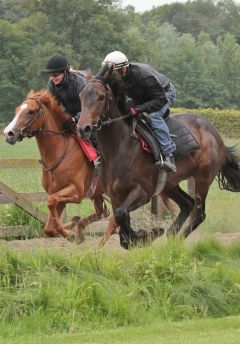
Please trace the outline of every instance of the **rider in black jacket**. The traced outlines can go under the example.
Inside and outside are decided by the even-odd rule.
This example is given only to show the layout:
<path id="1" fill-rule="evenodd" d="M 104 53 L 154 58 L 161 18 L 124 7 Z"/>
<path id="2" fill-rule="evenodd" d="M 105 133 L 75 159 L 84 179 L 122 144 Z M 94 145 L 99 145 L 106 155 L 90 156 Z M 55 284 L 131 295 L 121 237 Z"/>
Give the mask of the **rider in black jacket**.
<path id="1" fill-rule="evenodd" d="M 150 66 L 146 64 L 128 62 L 127 56 L 119 51 L 114 51 L 106 56 L 102 64 L 110 63 L 114 63 L 114 76 L 119 77 L 122 79 L 127 96 L 133 100 L 135 107 L 135 112 L 140 113 L 145 112 L 149 114 L 150 124 L 157 139 L 163 156 L 164 168 L 168 171 L 172 171 L 176 172 L 176 167 L 172 153 L 176 148 L 175 144 L 170 137 L 169 130 L 165 122 L 164 118 L 169 109 L 169 107 L 176 95 L 175 88 L 169 79 L 164 75 L 155 70 Z M 158 162 L 155 164 L 159 164 L 162 162 Z"/>
<path id="2" fill-rule="evenodd" d="M 66 57 L 61 54 L 55 54 L 48 59 L 44 72 L 49 74 L 48 88 L 52 94 L 62 105 L 65 112 L 71 116 L 71 120 L 64 122 L 65 129 L 70 129 L 72 124 L 78 121 L 81 109 L 80 99 L 79 95 L 86 83 L 86 79 L 81 75 L 77 73 L 73 72 L 69 70 L 69 64 Z"/>

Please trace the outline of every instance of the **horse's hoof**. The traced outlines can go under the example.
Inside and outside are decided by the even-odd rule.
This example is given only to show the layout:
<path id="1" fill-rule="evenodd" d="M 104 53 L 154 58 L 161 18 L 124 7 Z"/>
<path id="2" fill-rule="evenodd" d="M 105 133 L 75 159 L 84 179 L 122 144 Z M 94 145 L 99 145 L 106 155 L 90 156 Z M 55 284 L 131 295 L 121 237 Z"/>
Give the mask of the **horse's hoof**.
<path id="1" fill-rule="evenodd" d="M 151 236 L 152 240 L 153 240 L 161 236 L 165 233 L 165 230 L 164 229 L 160 227 L 161 228 L 152 228 L 151 233 L 150 232 Z"/>
<path id="2" fill-rule="evenodd" d="M 71 229 L 68 233 L 68 235 L 64 238 L 67 239 L 69 242 L 73 242 L 71 243 L 75 242 L 76 235 L 74 231 L 72 230 Z"/>
<path id="3" fill-rule="evenodd" d="M 44 231 L 44 234 L 48 237 L 55 238 L 60 236 L 60 234 L 56 231 Z"/>

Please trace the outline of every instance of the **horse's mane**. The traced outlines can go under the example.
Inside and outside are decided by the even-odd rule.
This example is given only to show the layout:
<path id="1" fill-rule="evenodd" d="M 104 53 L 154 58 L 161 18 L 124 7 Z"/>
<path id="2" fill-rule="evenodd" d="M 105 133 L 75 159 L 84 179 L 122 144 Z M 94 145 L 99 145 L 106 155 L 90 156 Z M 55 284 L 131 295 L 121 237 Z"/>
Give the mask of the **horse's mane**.
<path id="1" fill-rule="evenodd" d="M 61 105 L 57 99 L 46 89 L 42 89 L 38 91 L 34 91 L 32 90 L 28 93 L 27 98 L 35 98 L 41 101 L 47 108 L 50 111 L 54 118 L 58 119 L 58 120 L 62 119 L 64 121 L 68 117 L 66 113 L 63 110 Z"/>
<path id="2" fill-rule="evenodd" d="M 111 64 L 105 64 L 96 75 L 94 79 L 99 79 L 109 85 L 112 91 L 114 97 L 118 106 L 119 110 L 121 114 L 127 114 L 129 110 L 128 109 L 126 103 L 126 95 L 125 91 L 124 82 L 120 79 L 112 76 L 111 73 Z"/>

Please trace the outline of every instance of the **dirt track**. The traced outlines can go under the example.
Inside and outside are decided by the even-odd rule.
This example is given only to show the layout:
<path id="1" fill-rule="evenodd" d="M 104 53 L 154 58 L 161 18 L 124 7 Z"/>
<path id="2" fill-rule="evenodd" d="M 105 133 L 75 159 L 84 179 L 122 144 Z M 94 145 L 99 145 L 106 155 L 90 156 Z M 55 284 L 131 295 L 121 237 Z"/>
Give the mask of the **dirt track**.
<path id="1" fill-rule="evenodd" d="M 84 243 L 79 245 L 70 242 L 62 238 L 40 238 L 28 240 L 14 240 L 10 241 L 0 240 L 0 246 L 6 246 L 15 250 L 23 250 L 50 249 L 59 248 L 65 250 L 75 249 L 80 250 L 84 247 L 97 248 L 100 241 L 100 237 L 92 237 L 86 236 L 86 239 Z M 207 233 L 201 233 L 200 231 L 196 231 L 187 238 L 186 243 L 192 243 L 196 242 L 201 239 L 205 239 L 209 238 L 218 240 L 221 244 L 230 244 L 239 241 L 240 243 L 240 232 L 228 233 L 215 233 L 211 234 Z M 120 247 L 118 235 L 113 235 L 110 239 L 106 245 L 106 249 L 107 248 L 124 250 Z M 159 245 L 165 240 L 167 240 L 164 236 L 156 240 L 152 245 Z"/>

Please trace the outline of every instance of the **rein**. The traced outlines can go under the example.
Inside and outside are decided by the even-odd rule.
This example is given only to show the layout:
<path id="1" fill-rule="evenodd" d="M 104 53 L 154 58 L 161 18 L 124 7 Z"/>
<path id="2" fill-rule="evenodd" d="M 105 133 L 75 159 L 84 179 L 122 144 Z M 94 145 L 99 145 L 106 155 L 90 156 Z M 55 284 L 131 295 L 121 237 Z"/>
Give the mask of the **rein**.
<path id="1" fill-rule="evenodd" d="M 58 160 L 54 163 L 48 167 L 45 167 L 43 166 L 47 164 L 43 161 L 42 157 L 39 161 L 42 165 L 42 167 L 43 171 L 47 172 L 52 170 L 54 169 L 62 162 L 66 155 L 70 144 L 70 139 L 68 139 L 68 142 L 66 147 L 62 155 L 59 160 Z"/>

